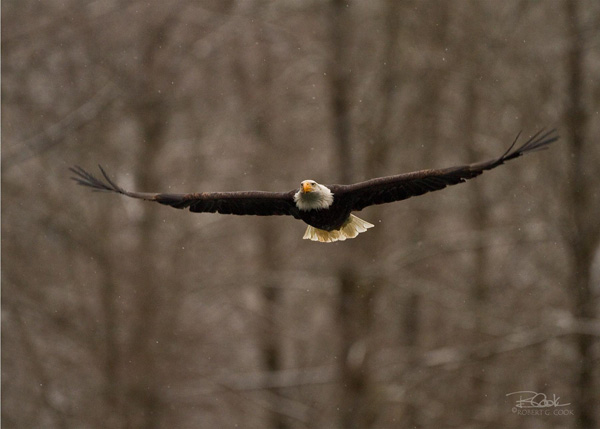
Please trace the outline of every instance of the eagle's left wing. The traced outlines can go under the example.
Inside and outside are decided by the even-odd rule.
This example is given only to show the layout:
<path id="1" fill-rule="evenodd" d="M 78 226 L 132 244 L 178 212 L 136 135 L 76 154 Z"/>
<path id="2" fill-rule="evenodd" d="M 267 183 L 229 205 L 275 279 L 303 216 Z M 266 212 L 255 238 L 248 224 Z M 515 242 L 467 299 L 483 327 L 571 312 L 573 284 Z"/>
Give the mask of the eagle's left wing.
<path id="1" fill-rule="evenodd" d="M 348 198 L 352 211 L 359 211 L 368 206 L 402 200 L 429 192 L 443 189 L 448 186 L 464 182 L 498 166 L 509 160 L 522 156 L 523 154 L 546 148 L 550 144 L 558 139 L 555 129 L 544 133 L 541 129 L 519 148 L 513 151 L 512 150 L 519 136 L 515 140 L 507 151 L 499 158 L 483 162 L 467 165 L 434 170 L 424 170 L 374 179 L 350 185 L 337 185 L 335 191 L 336 198 Z"/>
<path id="2" fill-rule="evenodd" d="M 291 215 L 298 218 L 299 213 L 293 199 L 294 191 L 281 193 L 257 191 L 221 192 L 178 194 L 148 193 L 126 191 L 115 183 L 106 173 L 103 168 L 98 166 L 105 180 L 100 180 L 80 167 L 73 167 L 69 169 L 75 175 L 71 178 L 79 184 L 97 191 L 115 192 L 133 198 L 156 202 L 180 209 L 189 208 L 190 212 L 204 213 L 213 213 L 243 215 L 258 215 L 262 216 L 281 215 Z"/>

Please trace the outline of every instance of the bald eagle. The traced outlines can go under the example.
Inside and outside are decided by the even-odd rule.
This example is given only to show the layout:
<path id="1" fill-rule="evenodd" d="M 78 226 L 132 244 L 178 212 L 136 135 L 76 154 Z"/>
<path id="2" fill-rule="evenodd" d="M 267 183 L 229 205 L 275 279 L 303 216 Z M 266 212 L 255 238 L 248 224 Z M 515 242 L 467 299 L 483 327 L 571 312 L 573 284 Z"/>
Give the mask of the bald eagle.
<path id="1" fill-rule="evenodd" d="M 555 129 L 547 132 L 540 130 L 515 151 L 513 149 L 519 137 L 519 133 L 507 151 L 500 157 L 483 162 L 449 168 L 424 170 L 373 179 L 349 185 L 322 185 L 313 180 L 303 180 L 299 188 L 286 192 L 243 191 L 239 192 L 207 192 L 183 194 L 149 193 L 125 191 L 112 180 L 100 165 L 99 168 L 104 180 L 97 178 L 78 166 L 70 168 L 74 180 L 79 184 L 97 191 L 113 192 L 137 199 L 156 202 L 180 209 L 189 208 L 190 212 L 264 216 L 279 215 L 290 215 L 307 223 L 308 227 L 303 238 L 321 242 L 330 242 L 341 241 L 352 238 L 374 226 L 352 214 L 369 206 L 397 201 L 439 190 L 451 185 L 462 183 L 521 155 L 545 148 L 558 139 Z"/>

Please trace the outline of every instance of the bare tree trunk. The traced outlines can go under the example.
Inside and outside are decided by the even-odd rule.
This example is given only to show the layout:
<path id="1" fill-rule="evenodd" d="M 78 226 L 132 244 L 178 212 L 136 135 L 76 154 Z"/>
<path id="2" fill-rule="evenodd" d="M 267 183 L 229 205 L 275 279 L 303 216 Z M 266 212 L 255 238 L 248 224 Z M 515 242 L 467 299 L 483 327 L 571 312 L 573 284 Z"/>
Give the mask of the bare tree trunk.
<path id="1" fill-rule="evenodd" d="M 435 158 L 436 149 L 440 141 L 443 106 L 441 99 L 441 95 L 446 84 L 445 78 L 449 64 L 438 59 L 438 63 L 425 73 L 420 82 L 420 106 L 415 106 L 417 114 L 423 117 L 424 126 L 420 125 L 417 136 L 422 137 L 424 149 L 419 151 L 416 166 L 436 165 Z M 415 280 L 409 284 L 405 284 L 405 291 L 402 296 L 402 305 L 403 313 L 399 315 L 399 320 L 401 337 L 400 341 L 406 353 L 406 367 L 404 371 L 409 373 L 420 364 L 419 341 L 422 328 L 420 322 L 422 310 L 422 293 L 418 279 L 427 278 L 431 272 L 429 266 L 417 266 L 412 269 Z M 447 45 L 450 2 L 441 2 L 435 6 L 435 16 L 431 17 L 432 22 L 436 22 L 436 30 L 430 41 L 432 52 L 441 52 Z M 414 211 L 411 216 L 414 220 L 408 235 L 408 242 L 416 246 L 425 237 L 430 226 L 436 215 L 430 208 L 415 204 Z M 406 427 L 416 428 L 422 425 L 421 407 L 418 402 L 419 394 L 415 394 L 418 388 L 414 388 L 411 395 L 406 397 L 402 416 L 402 420 Z M 393 0 L 389 0 L 391 4 L 398 4 Z M 392 14 L 391 9 L 388 14 Z"/>
<path id="2" fill-rule="evenodd" d="M 272 79 L 273 71 L 272 42 L 267 35 L 265 28 L 259 27 L 253 26 L 257 50 L 253 52 L 257 59 L 253 64 L 245 59 L 244 49 L 237 43 L 238 54 L 233 65 L 242 105 L 248 114 L 246 122 L 254 139 L 256 162 L 258 166 L 261 160 L 268 158 L 273 146 L 274 134 L 272 126 L 274 113 L 273 108 L 274 99 Z M 260 219 L 257 231 L 260 248 L 258 256 L 258 262 L 261 274 L 259 278 L 262 301 L 262 323 L 257 334 L 263 368 L 267 379 L 265 384 L 270 386 L 272 374 L 282 370 L 281 341 L 277 314 L 281 305 L 282 288 L 277 276 L 279 258 L 277 252 L 278 236 L 270 219 Z M 277 387 L 271 387 L 266 389 L 270 394 L 267 399 L 273 402 L 267 411 L 267 428 L 285 429 L 289 426 L 284 414 L 278 411 L 281 402 L 277 400 L 282 393 Z M 268 179 L 263 175 L 258 175 L 259 179 L 256 185 L 259 189 L 265 189 L 269 187 Z M 259 17 L 264 5 L 258 1 L 253 6 L 253 13 Z"/>
<path id="3" fill-rule="evenodd" d="M 163 298 L 161 290 L 164 286 L 155 269 L 156 229 L 159 213 L 154 207 L 145 206 L 139 227 L 139 239 L 137 253 L 138 269 L 134 279 L 136 285 L 135 298 L 135 315 L 133 320 L 130 358 L 133 364 L 129 377 L 129 394 L 132 411 L 129 417 L 128 427 L 159 428 L 162 416 L 162 405 L 160 394 L 158 349 L 164 346 L 159 338 L 159 310 Z M 168 26 L 166 20 L 155 29 L 145 49 L 142 64 L 145 73 L 140 75 L 139 86 L 133 96 L 138 98 L 134 113 L 141 129 L 142 143 L 138 157 L 136 176 L 138 189 L 150 191 L 160 188 L 159 175 L 160 170 L 158 161 L 166 132 L 168 122 L 166 101 L 157 90 L 158 84 L 158 46 L 165 41 Z"/>
<path id="4" fill-rule="evenodd" d="M 158 222 L 158 212 L 152 206 L 144 210 L 139 230 L 138 264 L 139 268 L 135 281 L 137 285 L 136 298 L 136 314 L 133 328 L 132 347 L 132 357 L 135 364 L 133 375 L 131 394 L 137 407 L 133 421 L 129 423 L 134 427 L 141 425 L 147 428 L 159 428 L 160 414 L 159 386 L 156 382 L 157 375 L 157 349 L 158 313 L 161 300 L 160 293 L 161 282 L 156 276 L 154 268 L 155 228 Z M 137 172 L 138 181 L 140 189 L 158 189 L 158 184 L 155 178 L 158 171 L 155 167 L 159 148 L 162 141 L 164 131 L 159 123 L 164 121 L 164 116 L 159 119 L 160 109 L 158 103 L 150 103 L 139 111 L 144 138 L 144 144 L 139 157 L 140 161 Z"/>
<path id="5" fill-rule="evenodd" d="M 105 358 L 104 362 L 105 380 L 105 386 L 104 393 L 109 415 L 106 421 L 106 428 L 117 428 L 122 426 L 123 418 L 121 405 L 122 401 L 121 370 L 122 358 L 118 340 L 118 332 L 119 320 L 116 300 L 118 295 L 116 279 L 112 276 L 113 270 L 108 255 L 102 253 L 103 258 L 98 261 L 102 270 L 101 293 L 101 297 L 104 320 L 104 348 Z"/>
<path id="6" fill-rule="evenodd" d="M 395 0 L 389 0 L 384 4 L 385 26 L 385 34 L 382 60 L 384 64 L 381 70 L 377 99 L 381 100 L 381 107 L 377 110 L 378 116 L 373 119 L 369 149 L 366 154 L 365 178 L 381 176 L 387 165 L 393 145 L 399 143 L 394 133 L 398 119 L 395 115 L 395 105 L 396 97 L 402 86 L 401 76 L 402 64 L 400 64 L 400 40 L 402 3 Z M 398 315 L 399 319 L 403 352 L 407 357 L 407 371 L 416 364 L 417 355 L 416 348 L 419 327 L 420 301 L 420 294 L 409 287 L 403 297 L 403 311 Z M 406 427 L 417 427 L 418 410 L 410 399 L 403 408 L 398 407 L 398 416 Z M 406 284 L 376 274 L 370 281 L 369 288 L 371 299 L 375 301 L 379 292 L 387 282 L 393 283 L 395 288 L 406 289 Z M 371 247 L 366 249 L 365 255 L 380 253 L 386 244 L 384 229 L 377 227 L 369 231 Z M 372 218 L 377 219 L 380 215 L 381 207 L 373 207 L 370 211 Z M 373 417 L 379 404 L 374 402 L 374 397 L 371 403 Z M 415 234 L 415 240 L 421 239 L 418 226 L 412 230 Z M 374 272 L 385 272 L 385 267 L 376 267 Z M 368 314 L 369 320 L 374 318 L 374 314 Z M 367 358 L 371 355 L 367 347 Z M 373 264 L 378 264 L 377 259 Z"/>
<path id="7" fill-rule="evenodd" d="M 474 180 L 471 184 L 469 213 L 470 223 L 470 228 L 477 232 L 477 236 L 472 261 L 470 280 L 469 302 L 471 319 L 470 324 L 472 332 L 471 342 L 476 346 L 485 340 L 484 334 L 485 330 L 485 316 L 488 304 L 488 292 L 489 286 L 487 282 L 488 262 L 488 247 L 485 241 L 485 233 L 489 220 L 489 212 L 482 181 Z M 476 162 L 480 157 L 475 149 L 476 145 L 475 140 L 478 130 L 478 110 L 479 102 L 476 76 L 474 72 L 466 85 L 465 140 L 467 142 L 468 162 Z M 485 382 L 481 364 L 476 362 L 471 367 L 469 395 L 471 396 L 473 403 L 478 405 L 475 409 L 482 410 L 481 400 Z M 474 61 L 475 64 L 480 64 L 480 61 Z"/>
<path id="8" fill-rule="evenodd" d="M 341 384 L 340 413 L 340 428 L 367 428 L 372 425 L 373 419 L 369 389 L 368 356 L 367 338 L 373 320 L 372 301 L 372 286 L 361 285 L 360 274 L 352 267 L 348 266 L 346 261 L 352 258 L 344 258 L 338 270 L 339 291 L 338 296 L 338 324 L 340 331 L 340 343 L 339 368 Z M 339 180 L 343 183 L 351 183 L 353 178 L 352 148 L 350 134 L 350 69 L 348 61 L 349 32 L 351 25 L 348 8 L 348 1 L 332 0 L 330 14 L 330 19 L 332 58 L 328 72 L 331 88 L 331 102 L 334 138 L 336 148 L 335 155 L 338 161 Z"/>
<path id="9" fill-rule="evenodd" d="M 350 81 L 347 56 L 348 39 L 347 35 L 348 19 L 347 3 L 340 0 L 332 0 L 330 12 L 331 61 L 328 72 L 331 88 L 331 105 L 335 148 L 335 155 L 338 160 L 339 179 L 341 183 L 350 183 L 352 179 L 349 104 Z M 364 385 L 363 375 L 360 371 L 360 362 L 356 365 L 351 364 L 350 353 L 352 348 L 357 342 L 353 312 L 357 293 L 357 287 L 355 273 L 342 261 L 338 273 L 339 290 L 337 315 L 340 332 L 340 345 L 339 368 L 341 384 L 340 413 L 340 428 L 360 428 L 358 416 Z"/>
<path id="10" fill-rule="evenodd" d="M 387 0 L 385 7 L 385 35 L 383 61 L 384 65 L 381 70 L 378 95 L 381 100 L 380 116 L 374 118 L 371 131 L 372 141 L 367 155 L 365 172 L 368 177 L 377 177 L 388 158 L 392 141 L 390 131 L 391 126 L 395 120 L 393 116 L 394 110 L 394 98 L 399 88 L 399 75 L 398 44 L 401 25 L 400 15 L 401 3 L 395 0 Z"/>
<path id="11" fill-rule="evenodd" d="M 341 268 L 338 274 L 339 283 L 338 322 L 340 329 L 340 353 L 339 362 L 340 379 L 342 390 L 340 402 L 340 427 L 344 429 L 351 428 L 361 429 L 371 427 L 376 417 L 374 408 L 369 376 L 369 359 L 368 336 L 372 326 L 373 316 L 373 287 L 358 280 L 359 273 L 346 266 Z"/>
<path id="12" fill-rule="evenodd" d="M 278 235 L 272 229 L 274 224 L 266 219 L 261 225 L 260 231 L 261 239 L 260 267 L 264 275 L 261 289 L 263 300 L 263 314 L 266 325 L 262 337 L 262 348 L 263 364 L 268 376 L 282 370 L 281 341 L 277 319 L 277 313 L 281 303 L 281 295 L 282 289 L 276 277 L 278 267 L 277 248 Z M 262 60 L 260 69 L 258 86 L 260 90 L 260 96 L 255 99 L 256 103 L 253 107 L 256 114 L 254 132 L 256 140 L 262 149 L 256 152 L 265 154 L 272 145 L 273 138 L 272 123 L 272 105 L 273 99 L 272 82 L 272 62 L 270 41 L 265 37 L 259 37 L 259 42 Z M 286 429 L 288 425 L 284 415 L 277 411 L 277 403 L 274 403 L 272 409 L 269 413 L 269 427 L 280 429 Z M 276 388 L 270 388 L 271 397 L 275 401 L 282 393 Z M 266 178 L 260 185 L 261 190 L 266 188 Z"/>
<path id="13" fill-rule="evenodd" d="M 50 411 L 54 422 L 57 428 L 64 429 L 70 428 L 64 411 L 56 406 L 52 399 L 51 390 L 51 382 L 52 378 L 44 367 L 44 359 L 42 354 L 38 351 L 32 334 L 21 314 L 18 304 L 12 306 L 11 310 L 14 314 L 14 319 L 15 325 L 18 330 L 25 350 L 30 358 L 32 369 L 40 386 L 39 401 L 40 405 L 44 407 L 46 412 Z"/>
<path id="14" fill-rule="evenodd" d="M 330 14 L 331 60 L 328 71 L 331 88 L 331 102 L 334 138 L 334 142 L 336 146 L 336 157 L 338 158 L 339 174 L 338 180 L 342 183 L 350 183 L 352 179 L 352 162 L 350 138 L 350 81 L 350 70 L 348 62 L 349 26 L 348 10 L 349 2 L 342 0 L 332 0 Z"/>
<path id="15" fill-rule="evenodd" d="M 593 191 L 585 176 L 585 131 L 588 125 L 589 118 L 584 107 L 582 98 L 584 82 L 584 63 L 582 52 L 584 40 L 581 34 L 581 25 L 579 17 L 579 2 L 575 0 L 566 0 L 568 48 L 567 61 L 568 83 L 568 94 L 569 100 L 566 115 L 566 123 L 571 160 L 569 164 L 568 177 L 570 186 L 567 191 L 567 198 L 570 203 L 571 223 L 567 236 L 571 257 L 571 278 L 569 287 L 574 299 L 573 313 L 577 320 L 588 321 L 595 317 L 595 305 L 592 292 L 591 273 L 594 251 L 598 245 L 599 229 L 597 217 L 589 216 L 595 211 Z M 577 427 L 586 428 L 596 427 L 597 423 L 596 417 L 597 405 L 595 401 L 594 370 L 595 366 L 594 339 L 592 335 L 580 333 L 575 336 L 578 359 L 576 393 L 573 402 L 576 409 Z"/>

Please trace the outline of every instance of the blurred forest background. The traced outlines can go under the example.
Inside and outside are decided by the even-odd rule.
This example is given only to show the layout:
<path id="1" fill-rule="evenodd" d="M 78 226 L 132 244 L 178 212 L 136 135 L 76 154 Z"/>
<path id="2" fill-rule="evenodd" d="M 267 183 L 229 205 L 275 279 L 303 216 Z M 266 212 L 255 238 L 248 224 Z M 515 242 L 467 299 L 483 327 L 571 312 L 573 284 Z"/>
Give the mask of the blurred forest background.
<path id="1" fill-rule="evenodd" d="M 158 1 L 109 0 L 4 0 L 2 4 L 2 426 L 6 428 L 187 428 L 598 427 L 600 419 L 599 341 L 600 237 L 600 2 L 595 0 L 427 1 L 254 0 Z M 526 138 L 542 127 L 558 128 L 561 139 L 548 150 L 514 161 L 469 183 L 399 203 L 366 209 L 360 216 L 377 226 L 353 240 L 328 245 L 301 240 L 306 225 L 293 219 L 201 215 L 89 191 L 72 183 L 67 167 L 76 164 L 92 170 L 100 162 L 123 187 L 141 191 L 180 192 L 243 190 L 292 190 L 308 177 L 323 183 L 341 183 L 425 168 L 444 167 L 499 156 L 522 129 Z M 565 415 L 518 415 L 513 391 L 530 390 L 560 397 Z"/>

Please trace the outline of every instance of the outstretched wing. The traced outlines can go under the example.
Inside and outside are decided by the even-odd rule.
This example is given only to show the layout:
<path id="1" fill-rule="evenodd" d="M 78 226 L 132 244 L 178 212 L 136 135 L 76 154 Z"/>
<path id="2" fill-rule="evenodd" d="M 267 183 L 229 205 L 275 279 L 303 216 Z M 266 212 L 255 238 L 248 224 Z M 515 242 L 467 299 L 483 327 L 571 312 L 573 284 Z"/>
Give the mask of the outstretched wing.
<path id="1" fill-rule="evenodd" d="M 75 175 L 71 178 L 81 185 L 91 188 L 96 191 L 112 192 L 139 199 L 156 202 L 180 209 L 189 208 L 190 212 L 205 213 L 213 213 L 243 215 L 258 215 L 262 216 L 281 215 L 291 215 L 298 218 L 298 210 L 293 199 L 294 191 L 282 193 L 255 191 L 177 194 L 145 193 L 126 191 L 115 183 L 107 174 L 101 166 L 99 167 L 104 180 L 97 178 L 80 167 L 75 166 L 69 169 Z"/>
<path id="2" fill-rule="evenodd" d="M 340 198 L 348 198 L 351 203 L 352 211 L 358 211 L 369 206 L 397 201 L 424 194 L 433 191 L 440 190 L 448 186 L 464 182 L 498 166 L 509 160 L 519 157 L 526 153 L 544 149 L 558 138 L 555 130 L 548 131 L 540 130 L 518 149 L 512 150 L 518 140 L 520 133 L 506 152 L 499 158 L 483 162 L 467 165 L 436 170 L 425 170 L 374 179 L 350 185 L 336 187 L 335 195 Z"/>

